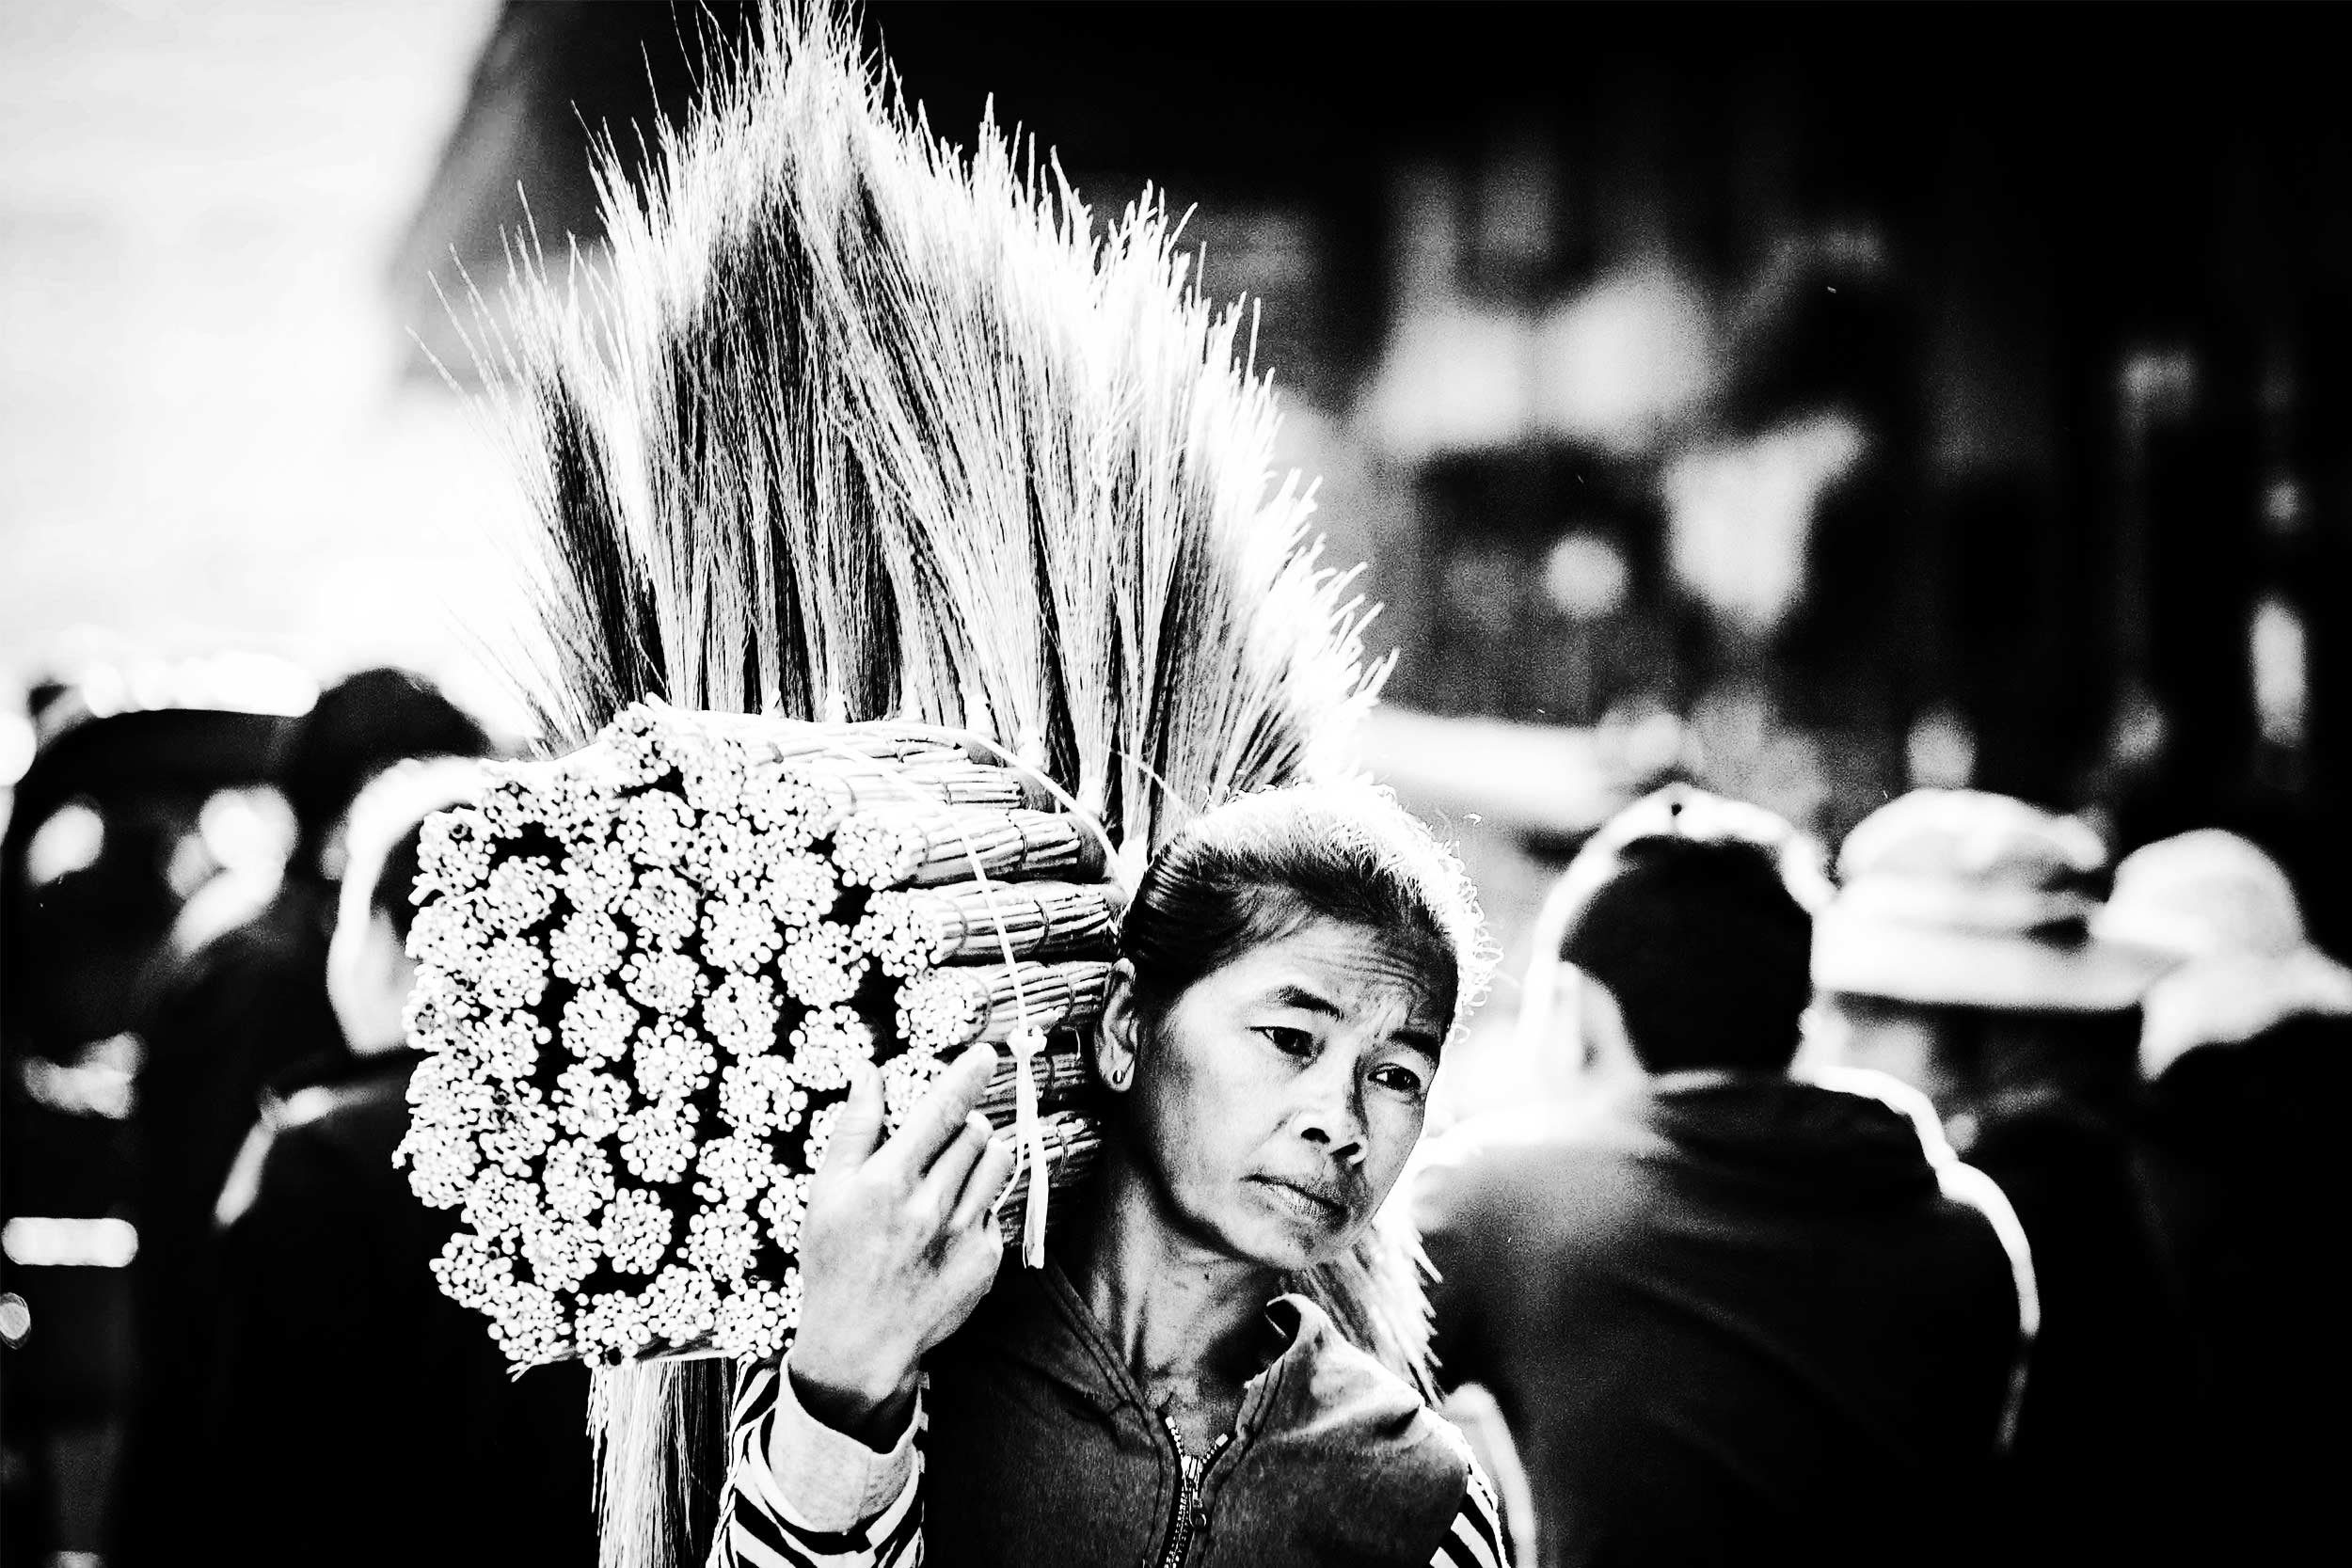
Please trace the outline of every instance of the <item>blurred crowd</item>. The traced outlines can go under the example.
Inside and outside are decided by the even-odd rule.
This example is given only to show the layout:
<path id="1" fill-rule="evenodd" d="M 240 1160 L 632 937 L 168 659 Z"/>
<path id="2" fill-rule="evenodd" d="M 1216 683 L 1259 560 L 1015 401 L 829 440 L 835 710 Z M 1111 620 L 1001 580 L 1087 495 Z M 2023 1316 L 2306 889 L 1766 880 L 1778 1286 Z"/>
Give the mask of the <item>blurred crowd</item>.
<path id="1" fill-rule="evenodd" d="M 300 716 L 276 720 L 202 707 L 91 714 L 67 690 L 34 693 L 40 746 L 17 788 L 7 859 L 8 1212 L 11 1263 L 33 1268 L 22 1305 L 46 1376 L 13 1376 L 6 1413 L 12 1463 L 5 1508 L 10 1557 L 45 1542 L 97 1548 L 108 1563 L 175 1562 L 217 1548 L 247 1561 L 418 1561 L 427 1550 L 488 1563 L 529 1550 L 583 1562 L 594 1558 L 584 1369 L 572 1365 L 515 1382 L 479 1324 L 438 1292 L 429 1269 L 456 1220 L 416 1203 L 391 1157 L 407 1121 L 406 1082 L 421 1055 L 406 1046 L 401 1013 L 414 972 L 405 949 L 423 817 L 474 792 L 480 760 L 501 750 L 476 719 L 415 673 L 379 667 L 331 685 Z M 282 804 L 282 841 L 252 858 L 196 848 L 242 784 Z M 107 1028 L 128 1088 L 105 1114 L 27 1088 L 92 1069 L 92 1052 L 70 1047 Z M 99 1341 L 74 1333 L 72 1294 L 45 1285 L 119 1260 L 120 1333 Z M 96 1198 L 135 1227 L 129 1257 L 103 1260 L 73 1247 Z M 355 1509 L 354 1484 L 402 1502 Z M 107 736 L 165 719 L 177 733 Z M 87 1190 L 60 1194 L 59 1176 L 76 1173 Z"/>
<path id="2" fill-rule="evenodd" d="M 2274 1560 L 2324 1527 L 2333 1456 L 2312 1427 L 2352 1392 L 2324 1277 L 2334 1181 L 2328 1129 L 2349 1085 L 2352 973 L 2312 945 L 2288 873 L 2247 838 L 2209 829 L 2142 845 L 2118 862 L 2085 821 L 1991 792 L 1917 788 L 1867 816 L 1835 851 L 1762 807 L 1674 782 L 1591 832 L 1542 910 L 1502 1047 L 1462 1058 L 1454 1074 L 1506 1073 L 1514 1089 L 1435 1130 L 1405 1186 L 1436 1269 L 1437 1334 L 1452 1407 L 1500 1485 L 1516 1560 L 1530 1564 Z M 437 1293 L 427 1267 L 454 1220 L 414 1202 L 389 1158 L 405 1122 L 408 895 L 424 816 L 469 793 L 501 743 L 424 679 L 383 668 L 337 682 L 297 717 L 183 713 L 121 758 L 96 748 L 104 721 L 36 692 L 37 747 L 17 788 L 5 847 L 9 1341 L 46 1335 L 51 1357 L 12 1366 L 6 1406 L 8 1549 L 76 1536 L 122 1565 L 230 1546 L 246 1560 L 593 1560 L 582 1369 L 509 1377 L 480 1325 Z M 56 1283 L 97 1261 L 41 1213 L 127 1216 L 136 1229 L 118 1304 Z M 284 803 L 283 840 L 256 868 L 180 851 L 227 840 L 218 802 L 257 787 Z"/>
<path id="3" fill-rule="evenodd" d="M 2117 864 L 2081 821 L 1989 792 L 1917 789 L 1856 825 L 1827 869 L 1812 841 L 1761 809 L 1675 785 L 1614 817 L 1579 853 L 1545 913 L 1515 1047 L 1550 1073 L 1551 1091 L 1464 1121 L 1439 1139 L 1419 1193 L 1426 1242 L 1440 1274 L 1438 1335 L 1453 1376 L 1486 1386 L 1467 1412 L 1515 1494 L 1520 1560 L 1542 1562 L 2281 1560 L 2325 1527 L 2332 1457 L 2310 1419 L 2347 1393 L 2346 1362 L 2319 1278 L 2335 1183 L 2327 1127 L 2344 1095 L 2352 973 L 2307 942 L 2295 891 L 2279 864 L 2245 838 L 2208 829 L 2142 846 Z"/>

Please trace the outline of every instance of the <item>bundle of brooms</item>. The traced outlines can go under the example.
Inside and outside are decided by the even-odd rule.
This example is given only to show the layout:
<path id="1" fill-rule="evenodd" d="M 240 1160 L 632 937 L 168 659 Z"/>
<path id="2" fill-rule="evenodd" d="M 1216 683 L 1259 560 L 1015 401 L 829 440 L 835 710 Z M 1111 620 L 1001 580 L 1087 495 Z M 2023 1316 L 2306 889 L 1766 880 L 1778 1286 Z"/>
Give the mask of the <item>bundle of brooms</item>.
<path id="1" fill-rule="evenodd" d="M 1101 230 L 1075 194 L 990 124 L 969 156 L 934 139 L 830 7 L 771 6 L 740 59 L 712 61 L 695 114 L 653 133 L 646 174 L 634 187 L 610 151 L 601 160 L 606 246 L 551 265 L 534 241 L 520 250 L 504 314 L 483 309 L 479 356 L 522 477 L 536 539 L 534 653 L 527 684 L 554 753 L 585 745 L 634 703 L 668 704 L 678 731 L 794 752 L 813 764 L 797 782 L 855 801 L 817 856 L 842 886 L 809 929 L 843 932 L 868 961 L 846 1005 L 871 1032 L 877 1060 L 936 1059 L 922 1042 L 1008 1030 L 1043 1011 L 1076 1030 L 1092 997 L 1105 926 L 1048 955 L 1005 954 L 998 937 L 1041 925 L 1058 931 L 1066 911 L 1021 906 L 1033 850 L 1076 856 L 1048 880 L 1085 891 L 1106 849 L 1111 881 L 1123 885 L 1190 815 L 1248 789 L 1316 777 L 1341 766 L 1336 745 L 1388 668 L 1365 661 L 1352 576 L 1318 563 L 1309 489 L 1273 471 L 1275 415 L 1268 383 L 1236 340 L 1242 315 L 1211 309 L 1193 288 L 1173 224 L 1150 195 Z M 652 1362 L 644 1377 L 599 1374 L 609 1562 L 651 1562 L 695 1552 L 708 1499 L 679 1465 L 694 1450 L 691 1369 L 706 1362 Z M 1410 1242 L 1384 1228 L 1295 1284 L 1317 1298 L 1346 1334 L 1426 1387 L 1426 1308 Z M 586 1334 L 599 1354 L 698 1345 L 699 1305 Z M 806 1009 L 843 1006 L 788 996 L 789 937 L 774 980 L 787 990 L 771 1053 L 710 1053 L 720 1095 L 729 1069 L 809 1050 Z M 1022 794 L 911 808 L 883 799 L 893 770 L 978 779 Z M 763 1308 L 713 1307 L 710 1346 L 769 1344 Z M 742 1277 L 784 1290 L 771 1227 Z M 1041 1096 L 1083 1078 L 1057 1044 L 1039 1075 Z M 567 1350 L 557 1333 L 520 1338 L 508 1349 L 580 1354 L 579 1318 Z M 852 961 L 841 936 L 802 942 L 830 963 Z M 518 1231 L 508 1277 L 525 1283 L 535 1268 Z M 635 789 L 692 799 L 692 773 Z M 917 759 L 889 745 L 952 737 Z M 855 894 L 854 879 L 904 883 Z"/>
<path id="2" fill-rule="evenodd" d="M 410 1125 L 399 1154 L 421 1198 L 462 1212 L 435 1272 L 449 1295 L 488 1316 L 500 1345 L 517 1368 L 573 1355 L 607 1363 L 677 1354 L 774 1355 L 798 1317 L 796 1245 L 808 1186 L 857 1066 L 878 1065 L 893 1126 L 959 1051 L 982 1040 L 1012 1047 L 981 1108 L 1015 1133 L 1016 1170 L 1000 1215 L 1034 1260 L 1048 1212 L 1042 1182 L 1067 1190 L 1090 1169 L 1101 1131 L 1081 1106 L 1087 1085 L 1082 1032 L 1099 1016 L 1110 974 L 1119 895 L 1101 877 L 1109 847 L 1098 825 L 1051 807 L 1051 784 L 980 760 L 954 735 L 897 725 L 753 724 L 637 704 L 573 756 L 505 769 L 477 804 L 436 816 L 424 841 L 411 943 L 421 972 L 409 1012 L 412 1040 L 430 1053 L 412 1079 Z"/>

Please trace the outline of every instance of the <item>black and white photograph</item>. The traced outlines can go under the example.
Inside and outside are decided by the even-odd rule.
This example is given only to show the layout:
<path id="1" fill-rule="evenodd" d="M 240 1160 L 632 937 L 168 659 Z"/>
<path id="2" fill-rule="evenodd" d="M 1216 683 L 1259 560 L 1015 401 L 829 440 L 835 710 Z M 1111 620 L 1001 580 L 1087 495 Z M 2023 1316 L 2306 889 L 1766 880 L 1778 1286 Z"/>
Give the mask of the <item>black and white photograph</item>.
<path id="1" fill-rule="evenodd" d="M 2336 1269 L 2352 1081 L 2352 132 L 2335 7 L 1974 0 L 0 0 L 0 1560 L 12 1568 L 2235 1568 L 2327 1556 L 2352 1385 Z"/>

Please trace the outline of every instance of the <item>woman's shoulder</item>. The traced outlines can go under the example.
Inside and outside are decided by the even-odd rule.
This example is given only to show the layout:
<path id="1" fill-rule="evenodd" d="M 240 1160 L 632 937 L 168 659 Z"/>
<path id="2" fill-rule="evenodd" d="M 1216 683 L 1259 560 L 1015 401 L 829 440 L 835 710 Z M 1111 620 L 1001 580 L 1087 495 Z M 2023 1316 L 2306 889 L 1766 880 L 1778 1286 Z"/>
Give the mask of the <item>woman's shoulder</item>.
<path id="1" fill-rule="evenodd" d="M 1268 1370 L 1259 1422 L 1270 1430 L 1312 1431 L 1389 1449 L 1393 1452 L 1426 1450 L 1427 1462 L 1458 1472 L 1467 1471 L 1470 1451 L 1459 1432 L 1399 1374 L 1346 1337 L 1318 1304 L 1302 1295 L 1284 1295 L 1269 1306 L 1268 1312 L 1291 1342 Z"/>
<path id="2" fill-rule="evenodd" d="M 1406 1381 L 1343 1335 L 1315 1303 L 1295 1296 L 1279 1298 L 1270 1312 L 1295 1324 L 1291 1344 L 1269 1369 L 1261 1398 L 1245 1404 L 1246 1447 L 1289 1500 L 1289 1527 L 1300 1542 L 1354 1543 L 1363 1561 L 1423 1564 L 1435 1560 L 1467 1513 L 1486 1518 L 1476 1506 L 1479 1482 L 1468 1439 Z"/>

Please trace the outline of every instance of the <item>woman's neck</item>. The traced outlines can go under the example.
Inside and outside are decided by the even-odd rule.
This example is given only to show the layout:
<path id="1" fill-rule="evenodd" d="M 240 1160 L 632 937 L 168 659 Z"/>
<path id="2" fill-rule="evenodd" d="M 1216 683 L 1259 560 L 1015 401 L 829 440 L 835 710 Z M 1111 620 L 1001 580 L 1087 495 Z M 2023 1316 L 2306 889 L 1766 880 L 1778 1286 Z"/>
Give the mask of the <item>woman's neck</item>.
<path id="1" fill-rule="evenodd" d="M 1264 1368 L 1275 1346 L 1264 1308 L 1280 1289 L 1279 1272 L 1225 1255 L 1183 1235 L 1172 1226 L 1161 1197 L 1138 1170 L 1113 1152 L 1105 1162 L 1092 1222 L 1070 1259 L 1073 1284 L 1148 1398 L 1184 1431 L 1187 1441 L 1211 1440 L 1232 1427 L 1245 1384 Z"/>

